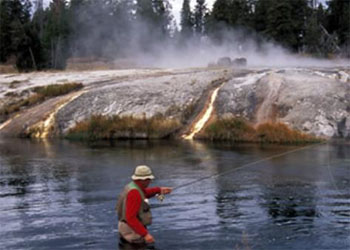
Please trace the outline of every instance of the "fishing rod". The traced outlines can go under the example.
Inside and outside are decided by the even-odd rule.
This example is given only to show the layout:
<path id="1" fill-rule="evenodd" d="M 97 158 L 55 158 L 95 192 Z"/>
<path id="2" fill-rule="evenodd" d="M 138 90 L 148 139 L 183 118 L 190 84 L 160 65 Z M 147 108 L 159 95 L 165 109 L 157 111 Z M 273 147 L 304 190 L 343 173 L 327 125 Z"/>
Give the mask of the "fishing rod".
<path id="1" fill-rule="evenodd" d="M 215 174 L 203 177 L 181 185 L 176 186 L 171 190 L 173 191 L 186 187 L 190 186 L 207 179 L 215 178 L 219 176 L 237 171 L 253 165 L 255 165 L 273 159 L 286 155 L 307 149 L 313 148 L 320 145 L 328 143 L 327 141 L 323 141 L 318 143 L 301 147 L 281 153 L 273 155 L 269 157 L 265 157 L 265 158 L 248 163 L 242 165 L 236 168 L 225 171 Z M 157 194 L 157 199 L 162 202 L 165 198 L 165 194 L 159 194 L 158 196 Z"/>

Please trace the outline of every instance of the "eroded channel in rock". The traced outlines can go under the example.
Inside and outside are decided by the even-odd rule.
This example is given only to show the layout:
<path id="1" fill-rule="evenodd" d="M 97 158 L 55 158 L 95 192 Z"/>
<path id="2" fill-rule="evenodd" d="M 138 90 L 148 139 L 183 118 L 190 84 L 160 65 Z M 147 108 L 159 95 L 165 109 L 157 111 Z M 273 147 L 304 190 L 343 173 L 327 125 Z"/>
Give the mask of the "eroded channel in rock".
<path id="1" fill-rule="evenodd" d="M 214 110 L 214 104 L 216 100 L 218 92 L 223 85 L 225 83 L 223 83 L 218 87 L 217 87 L 211 92 L 209 100 L 208 105 L 205 105 L 205 110 L 202 111 L 191 129 L 190 128 L 190 133 L 182 135 L 182 138 L 186 140 L 192 140 L 196 134 L 200 132 L 208 121 L 212 115 Z"/>

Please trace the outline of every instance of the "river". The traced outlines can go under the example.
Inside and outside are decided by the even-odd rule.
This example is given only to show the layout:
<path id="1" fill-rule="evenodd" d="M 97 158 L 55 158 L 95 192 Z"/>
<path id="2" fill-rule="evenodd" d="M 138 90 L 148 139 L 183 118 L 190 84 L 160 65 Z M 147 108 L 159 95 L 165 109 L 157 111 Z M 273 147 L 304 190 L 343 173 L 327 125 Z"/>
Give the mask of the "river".
<path id="1" fill-rule="evenodd" d="M 18 250 L 23 249 L 121 249 L 118 245 L 117 219 L 114 209 L 117 195 L 128 182 L 135 166 L 139 164 L 151 165 L 157 178 L 152 185 L 179 187 L 161 203 L 155 199 L 150 199 L 154 218 L 153 225 L 149 228 L 156 240 L 155 248 L 159 250 L 211 249 L 215 250 L 256 249 L 318 249 L 350 249 L 350 144 L 334 143 L 318 145 L 297 151 L 251 165 L 246 164 L 295 149 L 295 146 L 259 145 L 245 144 L 241 145 L 205 143 L 186 141 L 124 141 L 108 145 L 104 144 L 90 145 L 62 140 L 52 141 L 36 141 L 16 139 L 1 139 L 0 144 L 0 249 Z M 185 184 L 210 175 L 214 176 L 181 188 Z"/>

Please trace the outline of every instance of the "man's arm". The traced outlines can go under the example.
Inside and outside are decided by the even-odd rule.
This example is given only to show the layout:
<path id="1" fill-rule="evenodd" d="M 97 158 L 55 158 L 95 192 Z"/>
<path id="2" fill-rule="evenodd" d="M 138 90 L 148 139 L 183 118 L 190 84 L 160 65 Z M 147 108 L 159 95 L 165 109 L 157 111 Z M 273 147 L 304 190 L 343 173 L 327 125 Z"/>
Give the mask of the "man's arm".
<path id="1" fill-rule="evenodd" d="M 147 235 L 148 233 L 147 229 L 142 224 L 137 217 L 140 208 L 142 203 L 142 199 L 140 194 L 139 193 L 135 188 L 128 193 L 126 200 L 126 216 L 125 214 L 127 224 L 132 228 L 135 232 L 143 237 Z"/>
<path id="2" fill-rule="evenodd" d="M 150 198 L 156 195 L 156 194 L 160 194 L 161 192 L 161 188 L 159 187 L 153 187 L 149 188 L 145 188 L 144 190 L 145 196 L 146 198 Z"/>
<path id="3" fill-rule="evenodd" d="M 151 188 L 146 188 L 144 191 L 146 198 L 150 198 L 157 194 L 167 194 L 171 193 L 172 189 L 173 188 L 167 187 L 153 187 Z"/>

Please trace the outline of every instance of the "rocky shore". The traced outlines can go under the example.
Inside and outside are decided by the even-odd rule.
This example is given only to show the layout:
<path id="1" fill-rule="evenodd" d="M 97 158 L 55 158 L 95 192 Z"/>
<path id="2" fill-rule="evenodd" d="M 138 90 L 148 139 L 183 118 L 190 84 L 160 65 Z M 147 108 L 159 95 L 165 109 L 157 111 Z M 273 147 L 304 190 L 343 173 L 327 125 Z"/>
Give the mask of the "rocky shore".
<path id="1" fill-rule="evenodd" d="M 25 74 L 0 75 L 0 105 L 4 108 L 12 102 L 27 98 L 33 93 L 33 88 L 39 85 L 62 84 L 68 82 L 78 82 L 83 84 L 83 88 L 71 93 L 49 99 L 30 107 L 24 107 L 7 117 L 0 126 L 0 136 L 63 137 L 78 124 L 89 119 L 94 115 L 109 117 L 133 117 L 143 119 L 158 117 L 175 121 L 181 125 L 172 136 L 179 136 L 183 133 L 190 130 L 194 123 L 207 107 L 206 104 L 213 89 L 221 86 L 214 104 L 214 112 L 212 116 L 219 118 L 240 117 L 253 126 L 269 122 L 285 124 L 289 127 L 308 134 L 326 138 L 338 137 L 343 138 L 350 138 L 350 69 L 345 67 L 340 68 L 247 68 L 243 69 L 223 68 L 198 68 L 182 70 L 163 70 L 159 69 L 135 70 L 121 70 L 53 73 L 45 72 Z"/>

